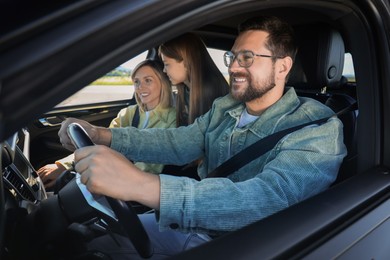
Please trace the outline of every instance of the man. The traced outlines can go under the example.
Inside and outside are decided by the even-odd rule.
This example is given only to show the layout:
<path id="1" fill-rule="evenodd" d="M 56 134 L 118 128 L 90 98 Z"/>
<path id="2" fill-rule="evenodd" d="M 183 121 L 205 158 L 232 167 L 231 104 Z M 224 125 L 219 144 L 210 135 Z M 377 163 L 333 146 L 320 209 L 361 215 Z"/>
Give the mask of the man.
<path id="1" fill-rule="evenodd" d="M 343 140 L 341 121 L 334 117 L 321 125 L 311 125 L 286 136 L 270 151 L 225 178 L 206 178 L 208 173 L 249 145 L 275 132 L 332 115 L 332 111 L 317 101 L 297 97 L 293 88 L 285 88 L 286 79 L 292 66 L 296 51 L 292 28 L 276 17 L 257 17 L 244 22 L 239 29 L 239 34 L 230 52 L 225 53 L 224 60 L 229 69 L 231 93 L 215 101 L 211 110 L 196 120 L 191 126 L 174 129 L 156 129 L 140 130 L 132 128 L 112 129 L 99 128 L 73 119 L 64 122 L 59 135 L 64 146 L 73 149 L 65 130 L 70 122 L 76 121 L 83 125 L 98 146 L 80 149 L 75 152 L 76 169 L 81 175 L 81 180 L 91 192 L 127 201 L 136 201 L 159 211 L 157 224 L 153 215 L 140 216 L 155 248 L 155 256 L 170 255 L 205 242 L 218 235 L 241 228 L 316 194 L 325 189 L 335 180 L 339 167 L 346 152 Z M 131 164 L 129 160 L 171 164 L 185 164 L 202 156 L 203 160 L 198 170 L 201 181 L 162 174 L 158 176 L 143 172 Z M 107 244 L 102 242 L 95 244 L 96 249 Z"/>

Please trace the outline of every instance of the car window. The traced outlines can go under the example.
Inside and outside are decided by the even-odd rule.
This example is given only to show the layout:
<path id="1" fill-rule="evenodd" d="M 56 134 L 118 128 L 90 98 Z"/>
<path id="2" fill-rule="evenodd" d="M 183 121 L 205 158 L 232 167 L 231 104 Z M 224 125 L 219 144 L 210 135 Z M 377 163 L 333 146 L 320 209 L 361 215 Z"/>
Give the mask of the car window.
<path id="1" fill-rule="evenodd" d="M 349 82 L 356 82 L 355 78 L 355 74 L 354 69 L 352 55 L 349 53 L 345 53 L 345 55 L 344 66 L 342 75 L 347 78 Z"/>
<path id="2" fill-rule="evenodd" d="M 223 58 L 223 54 L 227 51 L 223 50 L 216 49 L 210 48 L 208 48 L 208 50 L 214 62 L 225 77 L 226 78 L 228 79 L 228 68 L 224 65 Z"/>
<path id="3" fill-rule="evenodd" d="M 79 91 L 56 106 L 57 108 L 62 107 L 78 105 L 94 104 L 113 101 L 133 99 L 134 91 L 133 83 L 130 76 L 132 71 L 136 65 L 147 57 L 147 51 L 146 51 L 126 62 L 90 84 Z M 208 48 L 210 55 L 227 80 L 228 78 L 227 68 L 223 62 L 223 54 L 225 51 L 216 49 Z"/>
<path id="4" fill-rule="evenodd" d="M 63 107 L 77 105 L 94 104 L 113 101 L 133 99 L 134 91 L 133 83 L 130 76 L 133 68 L 140 62 L 145 59 L 147 55 L 147 51 L 145 51 L 106 74 L 93 82 L 59 104 L 55 107 Z"/>

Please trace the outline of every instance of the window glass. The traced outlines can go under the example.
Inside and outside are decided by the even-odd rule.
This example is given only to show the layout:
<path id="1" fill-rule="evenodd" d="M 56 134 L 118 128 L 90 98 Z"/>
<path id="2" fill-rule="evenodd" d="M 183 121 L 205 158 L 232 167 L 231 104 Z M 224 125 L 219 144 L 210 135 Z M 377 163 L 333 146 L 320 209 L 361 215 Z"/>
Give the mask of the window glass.
<path id="1" fill-rule="evenodd" d="M 134 92 L 134 88 L 130 76 L 132 71 L 137 64 L 146 58 L 147 54 L 147 50 L 107 74 L 93 82 L 56 106 L 59 107 L 63 107 L 76 105 L 93 104 L 114 101 L 132 99 Z M 224 75 L 228 81 L 227 67 L 223 64 L 223 54 L 225 51 L 209 48 L 208 50 L 213 60 Z"/>
<path id="2" fill-rule="evenodd" d="M 56 106 L 59 107 L 63 107 L 76 105 L 93 104 L 114 101 L 132 99 L 134 92 L 133 84 L 130 76 L 133 68 L 140 62 L 146 58 L 147 52 L 145 51 L 107 74 L 93 82 Z"/>
<path id="3" fill-rule="evenodd" d="M 349 82 L 356 82 L 355 78 L 355 74 L 354 69 L 352 56 L 350 53 L 346 53 L 345 56 L 344 62 L 344 66 L 342 75 L 347 78 Z"/>
<path id="4" fill-rule="evenodd" d="M 210 48 L 208 48 L 208 50 L 214 62 L 225 77 L 226 78 L 228 79 L 228 68 L 224 65 L 223 58 L 223 54 L 227 51 L 223 50 L 216 49 Z"/>

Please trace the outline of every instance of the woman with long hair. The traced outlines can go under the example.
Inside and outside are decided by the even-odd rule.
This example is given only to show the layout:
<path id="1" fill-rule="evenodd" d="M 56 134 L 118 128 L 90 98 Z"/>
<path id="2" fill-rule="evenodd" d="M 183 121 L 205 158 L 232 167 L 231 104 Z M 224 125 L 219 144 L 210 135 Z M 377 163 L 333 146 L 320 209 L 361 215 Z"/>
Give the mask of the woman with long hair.
<path id="1" fill-rule="evenodd" d="M 163 71 L 163 64 L 158 60 L 144 60 L 133 69 L 131 77 L 135 88 L 135 97 L 137 104 L 129 106 L 120 110 L 116 118 L 112 120 L 109 127 L 113 128 L 133 126 L 139 128 L 170 128 L 176 126 L 176 112 L 173 106 L 172 88 L 169 80 L 167 76 Z M 43 181 L 46 188 L 50 188 L 54 186 L 57 178 L 66 170 L 70 170 L 73 166 L 73 154 L 68 156 L 51 164 L 46 165 L 40 168 L 37 172 Z M 139 162 L 133 162 L 141 170 L 157 174 L 161 173 L 164 165 Z"/>
<path id="2" fill-rule="evenodd" d="M 178 126 L 192 124 L 196 118 L 205 113 L 210 109 L 213 102 L 216 98 L 226 95 L 229 91 L 229 84 L 212 59 L 203 41 L 196 35 L 192 33 L 187 33 L 166 42 L 159 46 L 159 54 L 164 64 L 164 70 L 167 74 L 172 84 L 177 87 L 176 109 L 177 113 L 176 121 Z"/>

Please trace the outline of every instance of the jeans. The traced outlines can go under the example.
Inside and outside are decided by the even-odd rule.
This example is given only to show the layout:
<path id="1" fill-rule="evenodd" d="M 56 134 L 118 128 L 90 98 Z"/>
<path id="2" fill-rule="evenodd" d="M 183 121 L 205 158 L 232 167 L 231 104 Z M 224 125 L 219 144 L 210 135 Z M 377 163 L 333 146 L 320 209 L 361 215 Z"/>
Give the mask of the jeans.
<path id="1" fill-rule="evenodd" d="M 182 233 L 177 231 L 169 230 L 160 232 L 156 220 L 155 214 L 143 214 L 139 216 L 141 221 L 150 239 L 153 249 L 154 254 L 150 259 L 163 259 L 199 245 L 211 240 L 209 236 L 203 234 L 189 233 Z M 113 259 L 142 259 L 137 252 L 128 238 L 120 235 L 114 234 L 115 238 L 120 244 L 120 246 L 108 235 L 101 236 L 91 241 L 88 246 L 89 250 L 99 251 L 107 255 Z"/>

